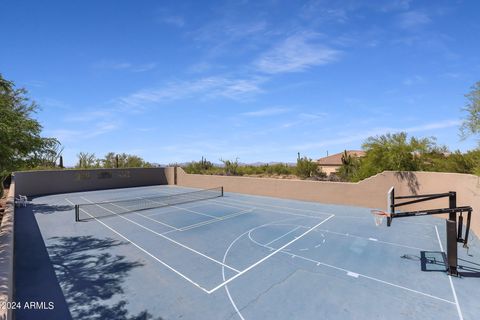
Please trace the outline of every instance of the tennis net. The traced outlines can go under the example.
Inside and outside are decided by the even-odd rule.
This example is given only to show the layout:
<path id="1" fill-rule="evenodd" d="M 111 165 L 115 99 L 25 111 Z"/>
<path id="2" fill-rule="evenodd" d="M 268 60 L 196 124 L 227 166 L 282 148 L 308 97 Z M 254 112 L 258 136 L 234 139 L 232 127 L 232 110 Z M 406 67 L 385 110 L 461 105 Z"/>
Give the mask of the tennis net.
<path id="1" fill-rule="evenodd" d="M 150 209 L 175 205 L 185 203 L 210 199 L 223 196 L 223 186 L 214 188 L 190 192 L 176 194 L 151 197 L 142 197 L 131 199 L 109 201 L 93 203 L 77 204 L 75 206 L 75 221 L 81 221 L 98 218 L 102 218 L 121 214 Z"/>

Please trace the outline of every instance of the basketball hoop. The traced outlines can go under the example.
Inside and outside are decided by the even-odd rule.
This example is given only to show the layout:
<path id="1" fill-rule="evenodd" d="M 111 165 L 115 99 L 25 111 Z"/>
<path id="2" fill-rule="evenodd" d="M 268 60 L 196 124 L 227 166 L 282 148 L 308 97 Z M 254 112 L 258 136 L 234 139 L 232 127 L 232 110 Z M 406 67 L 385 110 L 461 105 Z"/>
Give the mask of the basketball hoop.
<path id="1" fill-rule="evenodd" d="M 384 211 L 376 209 L 372 209 L 374 210 L 371 210 L 371 214 L 372 214 L 374 218 L 375 224 L 377 227 L 381 225 L 383 223 L 383 219 L 386 218 L 390 217 L 390 214 Z"/>

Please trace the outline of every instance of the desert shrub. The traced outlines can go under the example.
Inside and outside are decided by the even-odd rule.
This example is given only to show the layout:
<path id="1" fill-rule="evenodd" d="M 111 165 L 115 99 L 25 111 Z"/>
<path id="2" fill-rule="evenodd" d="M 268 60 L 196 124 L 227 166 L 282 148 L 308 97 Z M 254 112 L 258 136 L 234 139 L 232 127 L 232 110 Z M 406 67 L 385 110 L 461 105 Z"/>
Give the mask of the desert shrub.
<path id="1" fill-rule="evenodd" d="M 316 162 L 315 162 L 311 159 L 306 157 L 302 157 L 297 159 L 297 165 L 295 169 L 295 173 L 299 178 L 304 179 L 314 177 L 319 177 L 321 174 L 319 170 L 318 171 L 318 166 Z"/>

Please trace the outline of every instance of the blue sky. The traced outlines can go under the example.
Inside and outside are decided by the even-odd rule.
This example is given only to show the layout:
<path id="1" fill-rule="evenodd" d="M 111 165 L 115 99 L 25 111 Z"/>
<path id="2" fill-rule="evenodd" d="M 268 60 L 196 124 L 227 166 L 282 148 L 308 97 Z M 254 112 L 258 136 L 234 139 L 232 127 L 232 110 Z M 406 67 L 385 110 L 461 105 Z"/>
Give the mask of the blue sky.
<path id="1" fill-rule="evenodd" d="M 148 161 L 166 164 L 200 159 L 203 155 L 212 161 L 239 158 L 240 162 L 273 161 L 294 162 L 298 152 L 314 159 L 346 149 L 358 149 L 367 137 L 390 132 L 404 131 L 419 137 L 437 136 L 438 142 L 452 149 L 469 150 L 477 145 L 475 138 L 460 141 L 459 129 L 466 101 L 464 95 L 480 77 L 480 19 L 480 2 L 475 1 L 143 1 L 3 1 L 0 16 L 2 35 L 0 55 L 0 72 L 4 77 L 29 90 L 29 94 L 42 108 L 36 116 L 43 123 L 45 135 L 57 137 L 65 147 L 64 156 L 67 165 L 73 165 L 79 152 L 93 152 L 99 157 L 111 151 L 138 154 Z"/>

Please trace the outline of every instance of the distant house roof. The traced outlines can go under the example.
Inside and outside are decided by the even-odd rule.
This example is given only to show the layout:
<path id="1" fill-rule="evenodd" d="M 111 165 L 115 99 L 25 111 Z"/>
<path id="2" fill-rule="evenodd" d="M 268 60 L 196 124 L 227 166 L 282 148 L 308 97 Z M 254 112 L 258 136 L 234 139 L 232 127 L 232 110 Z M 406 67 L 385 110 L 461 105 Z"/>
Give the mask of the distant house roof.
<path id="1" fill-rule="evenodd" d="M 343 165 L 341 160 L 344 153 L 345 152 L 342 152 L 321 158 L 317 160 L 317 164 L 321 166 L 339 166 Z M 347 155 L 349 155 L 359 157 L 363 157 L 365 154 L 365 152 L 360 150 L 347 150 Z"/>

